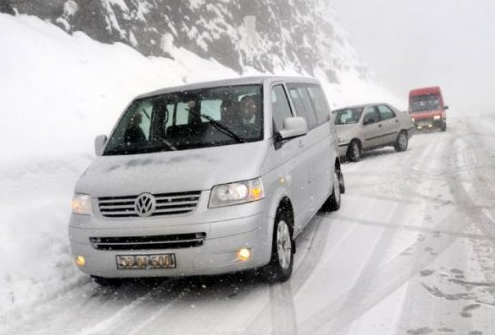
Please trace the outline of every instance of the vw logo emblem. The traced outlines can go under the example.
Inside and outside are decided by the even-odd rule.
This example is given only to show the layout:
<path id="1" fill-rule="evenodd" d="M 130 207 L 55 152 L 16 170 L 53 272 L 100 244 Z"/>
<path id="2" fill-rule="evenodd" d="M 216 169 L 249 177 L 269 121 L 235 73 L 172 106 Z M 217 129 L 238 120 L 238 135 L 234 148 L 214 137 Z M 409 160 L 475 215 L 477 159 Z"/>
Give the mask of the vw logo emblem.
<path id="1" fill-rule="evenodd" d="M 156 201 L 154 196 L 148 193 L 144 193 L 140 195 L 139 195 L 135 202 L 135 209 L 138 215 L 142 217 L 148 217 L 154 213 L 156 205 Z"/>

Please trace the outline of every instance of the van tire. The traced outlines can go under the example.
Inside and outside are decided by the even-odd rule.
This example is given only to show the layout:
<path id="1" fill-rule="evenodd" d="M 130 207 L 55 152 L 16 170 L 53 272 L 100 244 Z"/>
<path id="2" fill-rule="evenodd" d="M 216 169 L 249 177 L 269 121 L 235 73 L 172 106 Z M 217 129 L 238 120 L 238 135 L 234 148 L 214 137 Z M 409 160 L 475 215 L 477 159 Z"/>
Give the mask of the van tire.
<path id="1" fill-rule="evenodd" d="M 397 137 L 396 141 L 394 145 L 395 150 L 398 152 L 406 151 L 408 147 L 408 137 L 407 132 L 403 131 L 400 131 Z"/>
<path id="2" fill-rule="evenodd" d="M 447 125 L 445 121 L 444 124 L 443 122 L 440 128 L 442 132 L 445 132 L 447 128 Z"/>
<path id="3" fill-rule="evenodd" d="M 352 140 L 349 145 L 346 156 L 347 156 L 347 159 L 352 162 L 357 162 L 360 160 L 361 154 L 361 148 L 360 144 L 358 140 Z"/>
<path id="4" fill-rule="evenodd" d="M 336 211 L 340 208 L 341 204 L 341 192 L 342 188 L 341 179 L 343 182 L 343 177 L 340 173 L 336 171 L 334 173 L 334 177 L 337 182 L 335 182 L 334 181 L 331 195 L 328 198 L 323 205 L 322 209 L 327 212 L 332 211 Z M 345 191 L 345 185 L 344 187 L 343 185 L 344 189 Z"/>
<path id="5" fill-rule="evenodd" d="M 272 249 L 270 262 L 266 266 L 261 269 L 261 274 L 266 281 L 270 283 L 284 282 L 290 278 L 293 270 L 294 253 L 295 247 L 290 224 L 287 213 L 284 211 L 279 209 L 275 220 L 272 243 Z"/>

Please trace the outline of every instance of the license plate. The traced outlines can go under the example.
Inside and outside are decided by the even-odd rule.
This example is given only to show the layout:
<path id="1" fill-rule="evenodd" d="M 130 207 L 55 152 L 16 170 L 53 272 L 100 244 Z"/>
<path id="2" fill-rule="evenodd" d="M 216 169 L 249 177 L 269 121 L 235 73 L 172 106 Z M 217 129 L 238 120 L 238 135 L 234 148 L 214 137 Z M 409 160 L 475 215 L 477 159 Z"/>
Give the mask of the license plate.
<path id="1" fill-rule="evenodd" d="M 119 269 L 154 269 L 175 268 L 176 266 L 175 254 L 157 254 L 153 255 L 116 255 L 117 267 Z"/>

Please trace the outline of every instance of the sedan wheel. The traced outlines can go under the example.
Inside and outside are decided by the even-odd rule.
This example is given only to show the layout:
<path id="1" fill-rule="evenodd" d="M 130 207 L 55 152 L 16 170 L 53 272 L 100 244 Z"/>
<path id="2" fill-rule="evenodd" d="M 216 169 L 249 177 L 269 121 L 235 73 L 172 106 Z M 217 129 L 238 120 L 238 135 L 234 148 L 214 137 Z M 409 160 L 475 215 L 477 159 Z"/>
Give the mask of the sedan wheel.
<path id="1" fill-rule="evenodd" d="M 394 148 L 395 146 L 395 150 L 398 151 L 398 152 L 407 150 L 408 144 L 408 138 L 407 134 L 403 131 L 401 131 L 398 136 Z"/>
<path id="2" fill-rule="evenodd" d="M 353 140 L 350 144 L 348 149 L 347 156 L 348 160 L 352 162 L 357 162 L 360 160 L 361 150 L 359 143 L 355 140 Z"/>

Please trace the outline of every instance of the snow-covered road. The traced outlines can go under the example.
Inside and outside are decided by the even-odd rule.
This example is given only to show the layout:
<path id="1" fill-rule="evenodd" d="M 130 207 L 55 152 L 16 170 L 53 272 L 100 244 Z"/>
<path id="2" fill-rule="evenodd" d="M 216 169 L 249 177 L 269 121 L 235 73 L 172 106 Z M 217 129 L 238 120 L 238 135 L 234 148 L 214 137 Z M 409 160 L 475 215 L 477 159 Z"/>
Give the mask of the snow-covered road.
<path id="1" fill-rule="evenodd" d="M 411 335 L 434 334 L 495 335 L 495 188 L 495 119 L 494 115 L 470 119 L 451 119 L 447 132 L 427 132 L 414 135 L 406 152 L 396 153 L 392 147 L 365 153 L 361 162 L 344 164 L 347 191 L 343 198 L 343 205 L 338 212 L 318 214 L 297 241 L 295 271 L 291 280 L 283 284 L 268 285 L 251 274 L 239 274 L 227 276 L 128 282 L 117 288 L 103 288 L 87 280 L 26 309 L 7 313 L 0 318 L 0 334 L 119 334 L 305 334 L 351 335 L 398 334 Z"/>

